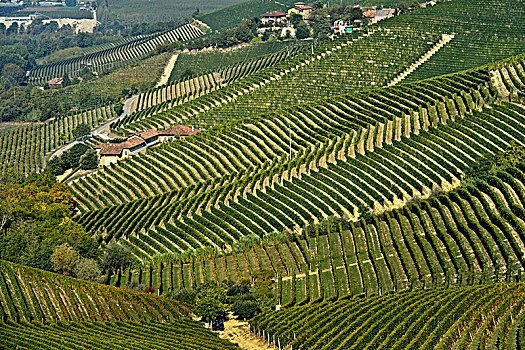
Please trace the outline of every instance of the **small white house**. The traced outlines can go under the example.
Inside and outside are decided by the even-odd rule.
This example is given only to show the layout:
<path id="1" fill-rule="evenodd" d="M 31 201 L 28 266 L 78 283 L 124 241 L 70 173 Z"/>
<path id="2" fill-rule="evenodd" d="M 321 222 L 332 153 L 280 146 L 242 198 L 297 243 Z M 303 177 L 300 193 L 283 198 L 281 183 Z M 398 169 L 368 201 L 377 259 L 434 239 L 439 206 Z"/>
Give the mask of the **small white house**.
<path id="1" fill-rule="evenodd" d="M 339 19 L 334 22 L 333 25 L 332 29 L 333 29 L 335 34 L 340 34 L 351 33 L 353 30 L 353 25 L 348 23 L 349 22 L 345 22 L 344 19 Z"/>

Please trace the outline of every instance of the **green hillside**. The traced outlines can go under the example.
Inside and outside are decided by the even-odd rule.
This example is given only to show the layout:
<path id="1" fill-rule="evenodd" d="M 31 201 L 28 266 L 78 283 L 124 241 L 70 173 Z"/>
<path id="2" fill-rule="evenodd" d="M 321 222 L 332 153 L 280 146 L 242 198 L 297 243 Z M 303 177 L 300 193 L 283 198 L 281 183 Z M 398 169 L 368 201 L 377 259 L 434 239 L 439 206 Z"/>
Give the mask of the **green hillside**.
<path id="1" fill-rule="evenodd" d="M 272 343 L 297 349 L 446 349 L 454 348 L 463 349 L 471 348 L 518 349 L 525 344 L 525 329 L 522 322 L 523 294 L 523 284 L 498 284 L 489 286 L 454 288 L 446 290 L 438 289 L 401 293 L 371 298 L 328 301 L 263 314 L 251 322 L 251 328 L 260 336 L 271 339 Z"/>
<path id="2" fill-rule="evenodd" d="M 97 10 L 97 18 L 102 21 L 111 23 L 118 20 L 123 25 L 146 23 L 163 22 L 177 20 L 181 18 L 187 18 L 197 10 L 204 12 L 208 12 L 221 9 L 227 6 L 242 2 L 242 0 L 222 0 L 202 1 L 188 0 L 175 2 L 164 0 L 147 1 L 143 0 L 105 0 L 100 3 Z"/>
<path id="3" fill-rule="evenodd" d="M 219 339 L 210 332 L 204 329 L 201 324 L 182 318 L 189 315 L 190 309 L 179 302 L 153 295 L 101 285 L 14 264 L 0 261 L 0 332 L 2 340 L 1 349 L 27 348 L 58 349 L 115 349 L 239 349 L 235 345 Z"/>

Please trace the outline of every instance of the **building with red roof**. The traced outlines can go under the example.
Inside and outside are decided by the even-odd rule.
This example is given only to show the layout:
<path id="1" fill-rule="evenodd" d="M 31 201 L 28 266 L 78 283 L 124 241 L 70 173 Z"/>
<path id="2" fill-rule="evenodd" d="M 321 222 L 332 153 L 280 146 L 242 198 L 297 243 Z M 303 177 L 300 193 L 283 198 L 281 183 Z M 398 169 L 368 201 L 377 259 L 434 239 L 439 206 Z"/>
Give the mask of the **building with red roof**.
<path id="1" fill-rule="evenodd" d="M 287 14 L 279 11 L 271 11 L 261 15 L 261 23 L 265 24 L 271 22 L 277 23 L 286 20 L 287 16 Z"/>
<path id="2" fill-rule="evenodd" d="M 196 134 L 201 131 L 192 127 L 180 125 L 176 125 L 168 129 L 159 131 L 153 130 L 147 130 L 131 135 L 126 141 L 118 143 L 106 143 L 100 144 L 94 147 L 99 157 L 99 166 L 103 166 L 108 165 L 117 161 L 128 157 L 146 149 L 149 147 L 162 142 L 174 141 L 183 137 L 184 137 Z"/>

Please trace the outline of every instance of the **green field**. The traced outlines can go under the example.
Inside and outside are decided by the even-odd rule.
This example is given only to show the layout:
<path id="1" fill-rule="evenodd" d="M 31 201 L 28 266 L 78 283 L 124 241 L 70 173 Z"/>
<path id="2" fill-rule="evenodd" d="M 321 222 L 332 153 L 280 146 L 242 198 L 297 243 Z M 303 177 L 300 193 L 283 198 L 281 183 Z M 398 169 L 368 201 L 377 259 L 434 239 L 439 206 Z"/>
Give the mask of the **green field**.
<path id="1" fill-rule="evenodd" d="M 149 23 L 175 20 L 188 17 L 198 9 L 202 12 L 211 12 L 240 2 L 243 0 L 214 0 L 210 1 L 194 0 L 173 1 L 169 0 L 105 0 L 100 3 L 97 12 L 97 19 L 106 22 L 118 21 L 123 24 L 128 24 Z"/>

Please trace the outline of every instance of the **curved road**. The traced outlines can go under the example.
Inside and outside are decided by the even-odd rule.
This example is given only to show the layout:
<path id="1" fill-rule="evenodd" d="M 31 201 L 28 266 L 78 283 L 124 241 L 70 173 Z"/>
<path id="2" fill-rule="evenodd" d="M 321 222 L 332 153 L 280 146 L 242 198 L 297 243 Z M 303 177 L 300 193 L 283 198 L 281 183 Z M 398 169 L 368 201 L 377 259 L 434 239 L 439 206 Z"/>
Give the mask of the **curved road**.
<path id="1" fill-rule="evenodd" d="M 131 107 L 133 102 L 138 98 L 138 95 L 133 95 L 124 102 L 123 109 L 123 113 L 119 116 L 108 120 L 103 124 L 92 130 L 90 134 L 94 136 L 98 136 L 105 140 L 112 140 L 108 135 L 104 133 L 109 127 L 110 123 L 120 120 L 130 114 Z M 79 142 L 75 140 L 57 149 L 49 158 L 50 160 L 54 157 L 59 156 Z"/>

